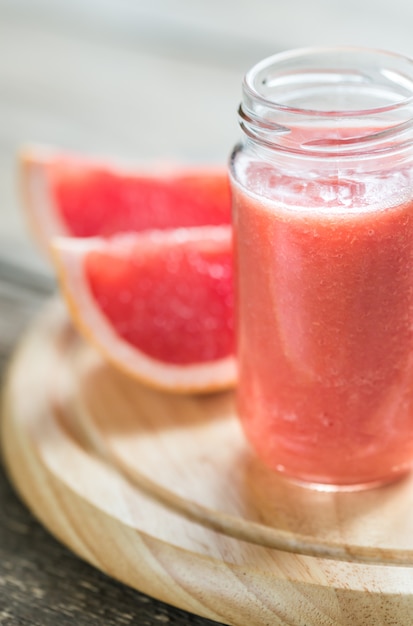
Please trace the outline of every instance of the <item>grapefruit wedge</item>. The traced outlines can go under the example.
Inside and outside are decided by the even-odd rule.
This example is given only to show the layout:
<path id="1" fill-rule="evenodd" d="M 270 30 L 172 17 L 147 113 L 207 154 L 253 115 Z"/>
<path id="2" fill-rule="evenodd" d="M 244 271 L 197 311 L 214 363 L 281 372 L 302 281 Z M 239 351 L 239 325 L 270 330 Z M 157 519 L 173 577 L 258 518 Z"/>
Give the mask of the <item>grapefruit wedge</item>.
<path id="1" fill-rule="evenodd" d="M 198 167 L 178 166 L 130 170 L 106 161 L 97 161 L 74 154 L 33 146 L 22 150 L 20 154 L 20 167 L 23 190 L 23 200 L 36 238 L 44 248 L 48 249 L 51 238 L 57 236 L 89 237 L 98 236 L 106 237 L 123 232 L 137 232 L 149 229 L 168 229 L 178 227 L 229 224 L 231 220 L 230 193 L 227 173 L 225 167 Z"/>
<path id="2" fill-rule="evenodd" d="M 52 249 L 62 289 L 75 325 L 88 341 L 95 345 L 110 362 L 127 373 L 152 386 L 173 392 L 208 392 L 231 387 L 235 384 L 236 368 L 234 349 L 233 293 L 232 274 L 232 232 L 230 226 L 205 226 L 161 231 L 157 230 L 118 235 L 110 239 L 100 238 L 77 239 L 73 238 L 58 238 L 53 242 Z"/>

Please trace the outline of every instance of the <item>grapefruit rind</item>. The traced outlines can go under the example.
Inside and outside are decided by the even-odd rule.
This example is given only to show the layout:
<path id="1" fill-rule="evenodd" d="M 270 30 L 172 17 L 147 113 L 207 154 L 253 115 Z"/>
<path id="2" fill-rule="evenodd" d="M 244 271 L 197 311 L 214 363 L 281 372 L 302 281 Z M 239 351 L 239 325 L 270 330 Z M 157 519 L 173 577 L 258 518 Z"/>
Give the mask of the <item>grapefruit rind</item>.
<path id="1" fill-rule="evenodd" d="M 81 239 L 60 237 L 53 240 L 51 248 L 62 292 L 67 304 L 73 323 L 83 337 L 97 349 L 107 361 L 126 374 L 139 380 L 148 386 L 175 393 L 207 393 L 233 388 L 236 383 L 236 359 L 233 354 L 212 362 L 179 365 L 164 363 L 147 355 L 130 345 L 117 334 L 97 305 L 87 283 L 82 261 L 85 253 L 94 250 L 99 250 L 111 244 L 106 239 L 98 238 Z M 231 233 L 231 228 L 226 226 L 198 227 L 174 230 L 174 235 L 184 240 L 187 236 L 192 241 L 197 238 L 205 244 L 210 239 L 215 244 L 227 246 Z M 168 236 L 168 231 L 148 231 L 143 234 L 146 240 L 148 236 L 157 239 Z M 136 238 L 137 234 L 124 234 L 115 237 L 117 244 L 122 242 L 126 244 L 131 237 Z"/>
<path id="2" fill-rule="evenodd" d="M 50 188 L 48 173 L 48 165 L 55 158 L 56 154 L 52 149 L 28 146 L 21 150 L 19 156 L 20 175 L 23 203 L 28 224 L 35 240 L 44 251 L 50 254 L 50 242 L 53 237 L 69 235 L 67 228 L 60 216 L 54 204 Z"/>

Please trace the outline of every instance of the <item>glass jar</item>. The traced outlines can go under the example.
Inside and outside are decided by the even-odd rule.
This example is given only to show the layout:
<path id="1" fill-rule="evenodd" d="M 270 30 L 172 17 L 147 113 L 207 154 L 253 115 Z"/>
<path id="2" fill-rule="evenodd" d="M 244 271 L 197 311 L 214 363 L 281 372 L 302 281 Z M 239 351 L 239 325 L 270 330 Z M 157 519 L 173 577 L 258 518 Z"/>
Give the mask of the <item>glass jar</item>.
<path id="1" fill-rule="evenodd" d="M 235 147 L 231 160 L 235 248 L 239 376 L 237 406 L 246 435 L 263 461 L 270 467 L 304 483 L 327 489 L 357 489 L 389 482 L 409 471 L 413 461 L 413 64 L 408 58 L 380 51 L 355 48 L 314 48 L 281 53 L 263 61 L 246 74 L 243 87 L 243 100 L 239 110 L 243 141 Z"/>

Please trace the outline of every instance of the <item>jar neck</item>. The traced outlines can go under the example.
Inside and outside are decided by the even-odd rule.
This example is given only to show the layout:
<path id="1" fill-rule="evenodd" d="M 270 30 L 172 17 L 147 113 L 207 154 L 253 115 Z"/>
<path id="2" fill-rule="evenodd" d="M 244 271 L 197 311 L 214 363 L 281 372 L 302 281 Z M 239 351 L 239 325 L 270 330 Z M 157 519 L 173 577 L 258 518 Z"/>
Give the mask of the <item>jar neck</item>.
<path id="1" fill-rule="evenodd" d="M 311 48 L 280 54 L 266 59 L 250 70 L 244 79 L 242 104 L 239 109 L 240 125 L 248 141 L 256 151 L 262 151 L 269 157 L 276 154 L 292 158 L 325 160 L 384 159 L 391 156 L 400 160 L 411 158 L 413 147 L 413 63 L 410 59 L 384 52 L 357 48 Z"/>

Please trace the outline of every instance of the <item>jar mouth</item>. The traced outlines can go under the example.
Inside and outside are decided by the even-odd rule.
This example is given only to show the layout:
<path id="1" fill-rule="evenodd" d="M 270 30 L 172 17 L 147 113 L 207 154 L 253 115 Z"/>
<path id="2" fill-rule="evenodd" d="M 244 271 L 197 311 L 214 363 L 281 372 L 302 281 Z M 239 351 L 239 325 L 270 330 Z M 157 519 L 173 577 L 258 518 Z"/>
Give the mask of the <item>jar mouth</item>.
<path id="1" fill-rule="evenodd" d="M 249 98 L 271 110 L 325 118 L 334 117 L 342 118 L 377 115 L 413 105 L 413 59 L 402 55 L 377 49 L 341 46 L 342 47 L 309 47 L 278 53 L 259 62 L 245 75 L 243 84 L 244 98 Z M 297 102 L 308 100 L 310 90 L 312 93 L 311 104 L 293 104 Z M 357 106 L 357 102 L 370 102 L 369 105 Z M 325 98 L 326 92 L 330 92 L 330 98 Z"/>
<path id="2" fill-rule="evenodd" d="M 411 151 L 413 144 L 413 60 L 398 54 L 369 48 L 343 46 L 304 48 L 277 54 L 261 61 L 246 74 L 243 85 L 243 100 L 239 110 L 240 124 L 246 136 L 257 146 L 304 156 L 362 156 Z"/>

